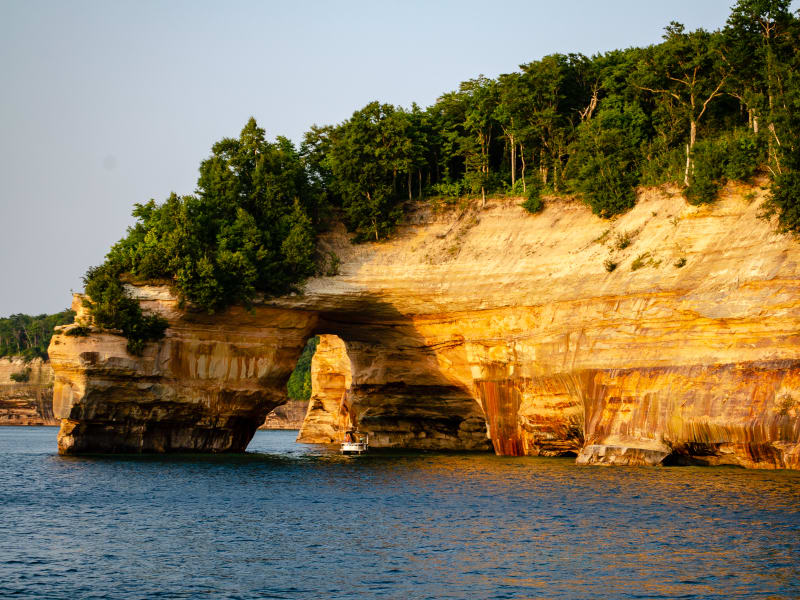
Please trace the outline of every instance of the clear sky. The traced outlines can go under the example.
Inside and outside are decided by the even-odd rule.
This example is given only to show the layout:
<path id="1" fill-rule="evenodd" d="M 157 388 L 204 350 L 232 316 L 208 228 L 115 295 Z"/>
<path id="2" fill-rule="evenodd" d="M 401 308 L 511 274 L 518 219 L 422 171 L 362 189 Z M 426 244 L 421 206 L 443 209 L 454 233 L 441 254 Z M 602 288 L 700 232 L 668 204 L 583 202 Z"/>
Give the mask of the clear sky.
<path id="1" fill-rule="evenodd" d="M 610 49 L 656 43 L 670 20 L 682 21 L 689 29 L 722 27 L 734 0 L 553 0 L 355 1 L 300 2 L 171 0 L 167 1 L 83 1 L 0 0 L 0 314 L 54 312 L 69 306 L 71 289 L 78 291 L 86 268 L 100 263 L 110 245 L 125 234 L 133 203 L 193 192 L 199 164 L 215 140 L 237 134 L 251 114 L 270 136 L 284 135 L 298 141 L 311 124 L 338 123 L 369 101 L 429 105 L 441 94 L 480 74 L 492 77 L 553 52 L 581 52 L 588 55 Z"/>

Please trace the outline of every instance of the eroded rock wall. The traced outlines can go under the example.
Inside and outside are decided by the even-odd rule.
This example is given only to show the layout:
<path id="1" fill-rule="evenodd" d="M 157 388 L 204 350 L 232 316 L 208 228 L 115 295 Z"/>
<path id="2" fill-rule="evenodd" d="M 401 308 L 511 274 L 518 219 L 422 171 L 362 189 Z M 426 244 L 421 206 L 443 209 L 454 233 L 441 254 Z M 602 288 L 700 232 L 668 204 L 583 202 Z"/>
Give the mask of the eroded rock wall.
<path id="1" fill-rule="evenodd" d="M 184 371 L 163 363 L 178 343 L 182 362 L 201 361 L 208 342 L 220 356 L 232 356 L 231 340 L 272 328 L 268 315 L 304 315 L 304 323 L 274 331 L 269 340 L 280 367 L 267 367 L 269 353 L 259 354 L 275 382 L 286 377 L 307 336 L 315 333 L 339 335 L 346 345 L 352 377 L 348 400 L 358 411 L 360 424 L 378 445 L 424 447 L 474 448 L 486 442 L 486 431 L 499 454 L 576 454 L 579 462 L 595 464 L 657 464 L 664 461 L 800 468 L 798 419 L 800 340 L 800 245 L 759 216 L 763 189 L 730 185 L 715 206 L 691 207 L 674 189 L 645 190 L 632 211 L 612 221 L 601 220 L 576 201 L 550 200 L 541 214 L 529 215 L 514 200 L 494 201 L 460 210 L 436 212 L 426 205 L 410 216 L 409 223 L 389 242 L 352 246 L 340 228 L 321 241 L 324 250 L 334 250 L 341 259 L 340 275 L 310 280 L 304 294 L 265 301 L 243 322 L 237 311 L 204 320 L 164 308 L 175 302 L 156 290 L 137 290 L 146 306 L 171 314 L 167 340 L 116 378 L 123 386 L 166 385 L 169 390 L 192 388 Z M 60 381 L 68 382 L 79 402 L 68 411 L 67 427 L 91 426 L 97 406 L 114 403 L 99 382 L 127 360 L 121 341 L 96 364 L 78 360 L 88 342 L 64 350 L 56 368 L 56 407 L 60 406 Z M 212 430 L 212 415 L 237 415 L 258 402 L 259 379 L 235 375 L 213 379 L 218 389 L 249 389 L 235 408 L 204 404 Z M 184 393 L 185 402 L 196 406 L 200 397 Z M 147 360 L 160 367 L 147 376 Z M 172 395 L 158 388 L 152 398 Z M 144 426 L 161 417 L 139 419 Z M 141 410 L 132 399 L 128 409 Z"/>
<path id="2" fill-rule="evenodd" d="M 264 430 L 299 430 L 302 426 L 303 421 L 306 413 L 308 402 L 303 400 L 289 399 L 285 403 L 274 408 L 267 416 L 264 423 L 258 428 Z"/>
<path id="3" fill-rule="evenodd" d="M 355 425 L 350 412 L 350 402 L 347 397 L 352 384 L 352 378 L 350 361 L 344 341 L 334 335 L 320 335 L 318 344 L 311 363 L 311 371 L 312 393 L 303 423 L 298 435 L 297 441 L 308 443 L 322 443 L 326 444 L 341 443 L 347 429 Z"/>
<path id="4" fill-rule="evenodd" d="M 224 319 L 181 311 L 167 289 L 145 287 L 138 290 L 143 306 L 168 318 L 170 325 L 166 337 L 160 344 L 149 344 L 141 358 L 126 354 L 124 338 L 110 333 L 94 332 L 85 338 L 55 334 L 50 346 L 50 357 L 55 373 L 53 406 L 56 417 L 62 420 L 58 443 L 60 452 L 66 454 L 92 452 L 134 452 L 243 451 L 269 412 L 285 401 L 285 384 L 316 320 L 313 314 L 303 311 L 257 307 L 251 313 L 241 307 L 226 311 Z M 76 298 L 73 306 L 80 321 L 83 317 L 80 299 Z"/>
<path id="5" fill-rule="evenodd" d="M 432 355 L 428 346 L 411 344 L 417 337 L 400 323 L 390 328 L 378 326 L 372 332 L 373 340 L 345 341 L 335 335 L 322 334 L 311 365 L 312 395 L 298 441 L 309 443 L 340 443 L 349 427 L 369 434 L 371 447 L 440 450 L 486 450 L 489 446 L 482 411 L 470 393 L 444 378 L 435 363 L 430 362 Z M 350 336 L 361 337 L 359 329 L 326 323 L 322 327 L 347 330 Z"/>
<path id="6" fill-rule="evenodd" d="M 52 408 L 53 372 L 48 362 L 37 359 L 26 362 L 18 358 L 1 358 L 0 363 L 0 425 L 57 425 L 58 422 L 54 416 Z M 16 382 L 11 379 L 12 374 L 24 372 L 28 374 L 28 380 L 24 382 Z"/>

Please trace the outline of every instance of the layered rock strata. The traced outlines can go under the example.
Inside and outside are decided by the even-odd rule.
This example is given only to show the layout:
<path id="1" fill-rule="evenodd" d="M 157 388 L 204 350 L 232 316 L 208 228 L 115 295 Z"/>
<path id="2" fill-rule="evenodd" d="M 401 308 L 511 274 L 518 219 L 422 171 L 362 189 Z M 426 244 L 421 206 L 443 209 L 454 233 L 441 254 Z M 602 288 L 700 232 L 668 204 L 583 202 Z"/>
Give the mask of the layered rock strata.
<path id="1" fill-rule="evenodd" d="M 141 357 L 130 356 L 125 349 L 126 339 L 113 333 L 96 331 L 85 337 L 63 336 L 64 327 L 52 338 L 49 352 L 55 375 L 53 409 L 62 421 L 58 444 L 60 453 L 242 451 L 270 411 L 285 402 L 285 383 L 317 319 L 308 310 L 287 311 L 258 306 L 251 312 L 239 307 L 227 311 L 224 318 L 181 311 L 167 288 L 146 287 L 137 289 L 144 309 L 160 313 L 171 322 L 167 337 L 159 344 L 149 344 Z M 79 322 L 86 318 L 79 296 L 72 302 Z"/>
<path id="2" fill-rule="evenodd" d="M 550 200 L 541 214 L 529 215 L 514 200 L 492 201 L 457 211 L 438 211 L 422 206 L 390 242 L 350 246 L 343 231 L 335 229 L 321 244 L 341 257 L 340 275 L 310 280 L 304 294 L 264 301 L 250 313 L 236 307 L 212 318 L 181 310 L 165 288 L 134 289 L 144 307 L 164 314 L 171 322 L 166 339 L 136 359 L 125 354 L 121 337 L 97 332 L 86 338 L 55 337 L 50 352 L 56 374 L 55 409 L 62 421 L 60 452 L 99 450 L 238 450 L 244 448 L 256 422 L 284 397 L 282 388 L 306 339 L 313 334 L 334 334 L 342 340 L 349 360 L 351 383 L 345 394 L 349 412 L 376 445 L 464 449 L 484 448 L 489 438 L 496 453 L 514 455 L 577 455 L 577 462 L 591 464 L 658 464 L 666 462 L 800 468 L 800 245 L 759 216 L 763 189 L 728 186 L 715 206 L 691 207 L 673 189 L 643 191 L 634 210 L 610 222 L 599 219 L 576 201 Z"/>
<path id="3" fill-rule="evenodd" d="M 302 426 L 308 404 L 308 402 L 303 400 L 290 399 L 284 404 L 278 406 L 269 413 L 264 422 L 259 428 L 263 430 L 299 430 Z"/>
<path id="4" fill-rule="evenodd" d="M 352 370 L 345 343 L 336 335 L 321 335 L 311 363 L 312 395 L 307 406 L 307 411 L 296 441 L 307 443 L 341 443 L 347 430 L 356 425 L 351 409 L 352 401 Z"/>
<path id="5" fill-rule="evenodd" d="M 53 386 L 53 372 L 48 362 L 36 359 L 27 362 L 18 358 L 1 358 L 0 363 L 0 425 L 58 425 L 59 423 L 54 416 L 52 408 Z M 12 380 L 11 374 L 27 373 L 27 380 L 22 382 Z"/>

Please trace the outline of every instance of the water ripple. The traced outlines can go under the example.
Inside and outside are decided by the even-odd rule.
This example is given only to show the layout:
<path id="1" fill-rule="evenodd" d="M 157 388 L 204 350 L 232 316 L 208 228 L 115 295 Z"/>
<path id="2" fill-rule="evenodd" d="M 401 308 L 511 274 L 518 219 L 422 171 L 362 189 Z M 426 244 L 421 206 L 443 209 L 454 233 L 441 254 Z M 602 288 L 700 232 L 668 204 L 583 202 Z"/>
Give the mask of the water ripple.
<path id="1" fill-rule="evenodd" d="M 584 468 L 562 459 L 510 459 L 481 454 L 382 453 L 356 458 L 341 457 L 323 448 L 294 444 L 294 432 L 258 432 L 246 456 L 146 456 L 62 458 L 54 455 L 55 428 L 0 428 L 0 598 L 53 598 L 387 598 L 800 598 L 800 472 L 748 471 L 729 468 Z"/>

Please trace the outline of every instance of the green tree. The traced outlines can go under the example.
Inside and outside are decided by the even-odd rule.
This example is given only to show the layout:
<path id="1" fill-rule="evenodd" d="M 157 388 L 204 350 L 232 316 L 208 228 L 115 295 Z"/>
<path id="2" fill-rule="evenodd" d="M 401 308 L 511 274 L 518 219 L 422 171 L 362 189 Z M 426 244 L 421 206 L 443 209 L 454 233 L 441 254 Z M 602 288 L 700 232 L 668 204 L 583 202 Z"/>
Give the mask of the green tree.
<path id="1" fill-rule="evenodd" d="M 662 103 L 666 103 L 669 109 L 674 107 L 688 126 L 688 140 L 686 144 L 686 164 L 683 183 L 689 186 L 691 173 L 691 151 L 697 140 L 697 126 L 706 113 L 712 101 L 722 95 L 724 85 L 731 72 L 731 68 L 721 46 L 719 38 L 701 29 L 687 33 L 683 25 L 674 21 L 665 29 L 664 42 L 647 50 L 632 76 L 633 84 L 640 89 L 659 96 Z"/>
<path id="2" fill-rule="evenodd" d="M 308 340 L 294 369 L 287 383 L 287 394 L 289 398 L 301 400 L 310 400 L 312 390 L 311 381 L 311 363 L 320 338 L 316 336 Z"/>
<path id="3" fill-rule="evenodd" d="M 268 142 L 263 131 L 251 117 L 237 138 L 226 138 L 214 144 L 210 157 L 201 163 L 196 195 L 180 197 L 172 193 L 162 205 L 153 201 L 135 206 L 133 214 L 137 221 L 125 237 L 113 246 L 102 266 L 89 270 L 85 279 L 88 306 L 96 326 L 122 332 L 129 340 L 129 351 L 140 354 L 144 343 L 162 336 L 166 325 L 154 316 L 142 314 L 137 302 L 129 297 L 122 282 L 125 277 L 137 283 L 154 279 L 172 284 L 182 301 L 212 313 L 234 303 L 249 305 L 258 293 L 270 295 L 286 293 L 313 274 L 316 233 L 311 214 L 319 214 L 319 186 L 308 179 L 310 169 L 289 140 L 278 136 L 275 142 Z"/>
<path id="4" fill-rule="evenodd" d="M 521 101 L 520 105 L 521 135 L 526 147 L 531 154 L 532 162 L 537 165 L 542 187 L 551 186 L 557 193 L 563 180 L 569 145 L 574 137 L 575 128 L 580 119 L 580 114 L 591 102 L 590 82 L 586 75 L 586 58 L 578 54 L 555 54 L 520 66 Z"/>
<path id="5" fill-rule="evenodd" d="M 400 120 L 395 115 L 394 106 L 372 102 L 352 115 L 350 119 L 341 124 L 331 136 L 331 144 L 328 156 L 328 162 L 334 177 L 334 186 L 341 199 L 346 220 L 350 230 L 355 232 L 357 241 L 373 237 L 376 241 L 389 234 L 402 217 L 402 204 L 397 192 L 397 178 L 399 169 L 402 165 L 402 145 L 406 138 Z"/>
<path id="6" fill-rule="evenodd" d="M 574 145 L 568 169 L 571 187 L 579 193 L 595 214 L 607 218 L 626 211 L 635 205 L 635 189 L 639 179 L 639 170 L 635 145 L 635 137 L 630 135 L 631 127 L 625 127 L 624 111 L 611 109 L 602 110 L 600 117 L 586 122 L 581 125 L 577 141 Z"/>
<path id="7" fill-rule="evenodd" d="M 781 135 L 776 128 L 776 121 L 780 120 L 778 112 L 787 105 L 780 100 L 784 90 L 782 68 L 793 51 L 789 33 L 793 20 L 790 10 L 791 0 L 738 0 L 732 9 L 723 32 L 723 40 L 733 68 L 727 92 L 737 98 L 748 114 L 748 125 L 755 135 L 759 133 L 761 120 L 765 117 L 769 136 L 769 165 L 777 174 L 781 171 L 780 158 Z"/>
<path id="8" fill-rule="evenodd" d="M 74 321 L 75 313 L 71 310 L 66 310 L 61 312 L 49 315 L 45 314 L 34 316 L 23 314 L 13 314 L 6 318 L 0 318 L 0 357 L 7 356 L 21 357 L 26 360 L 37 358 L 48 359 L 47 351 L 55 326 L 70 324 Z"/>

